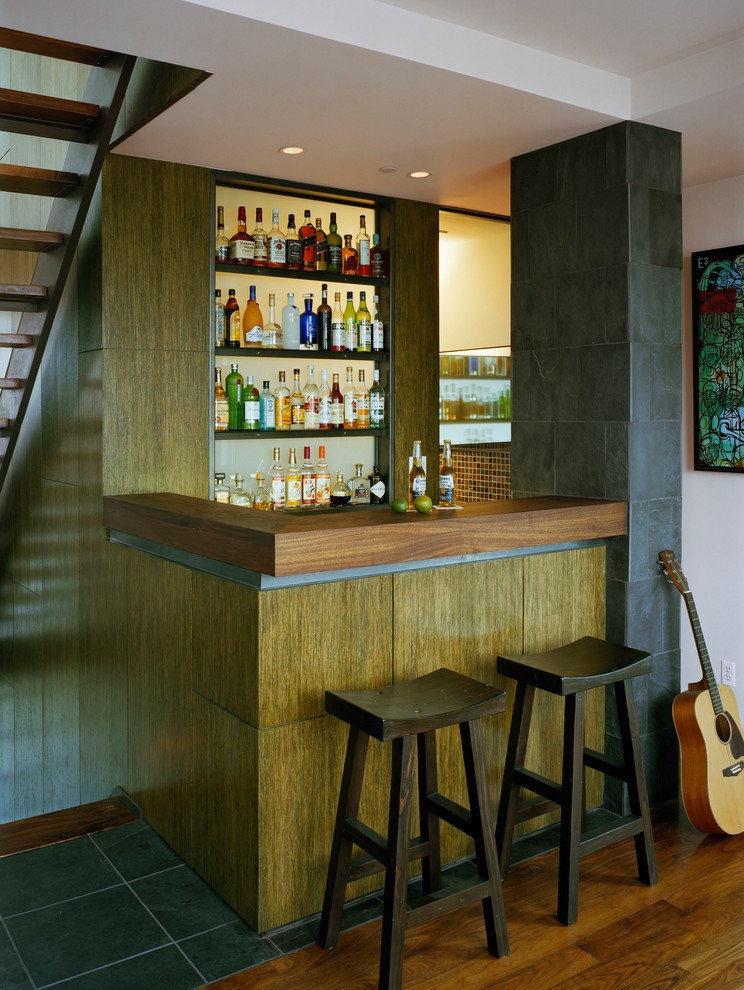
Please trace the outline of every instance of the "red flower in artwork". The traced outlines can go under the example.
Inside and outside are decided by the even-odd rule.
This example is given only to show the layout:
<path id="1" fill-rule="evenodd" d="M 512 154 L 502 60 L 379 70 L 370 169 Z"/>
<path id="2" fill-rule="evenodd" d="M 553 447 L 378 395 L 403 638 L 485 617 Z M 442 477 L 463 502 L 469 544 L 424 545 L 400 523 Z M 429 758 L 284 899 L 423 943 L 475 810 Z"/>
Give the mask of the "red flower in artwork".
<path id="1" fill-rule="evenodd" d="M 711 291 L 705 291 L 700 293 L 700 313 L 730 313 L 734 311 L 736 300 L 736 287 L 733 287 Z"/>

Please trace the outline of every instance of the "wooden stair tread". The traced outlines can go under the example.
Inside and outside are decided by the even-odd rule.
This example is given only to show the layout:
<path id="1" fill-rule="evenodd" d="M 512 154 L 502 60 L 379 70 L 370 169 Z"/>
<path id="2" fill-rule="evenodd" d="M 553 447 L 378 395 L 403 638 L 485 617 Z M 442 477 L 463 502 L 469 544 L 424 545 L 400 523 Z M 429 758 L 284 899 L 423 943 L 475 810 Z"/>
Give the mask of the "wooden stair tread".
<path id="1" fill-rule="evenodd" d="M 39 301 L 45 299 L 47 294 L 47 287 L 38 285 L 12 284 L 0 283 L 0 299 L 8 301 L 20 299 L 27 301 Z"/>
<path id="2" fill-rule="evenodd" d="M 16 389 L 20 388 L 22 384 L 22 380 L 17 378 L 0 378 L 0 388 L 5 389 Z"/>
<path id="3" fill-rule="evenodd" d="M 7 419 L 0 418 L 0 430 L 8 429 L 9 425 L 9 420 Z"/>
<path id="4" fill-rule="evenodd" d="M 108 52 L 95 47 L 43 37 L 34 34 L 1 27 L 0 32 L 0 46 L 9 49 L 31 53 L 89 65 L 101 65 L 107 60 Z"/>
<path id="5" fill-rule="evenodd" d="M 75 173 L 13 165 L 6 165 L 0 164 L 0 191 L 47 196 L 63 196 L 79 184 L 79 178 Z"/>
<path id="6" fill-rule="evenodd" d="M 63 238 L 62 234 L 58 232 L 5 227 L 0 227 L 0 249 L 8 250 L 42 252 L 52 250 L 61 245 Z"/>
<path id="7" fill-rule="evenodd" d="M 36 121 L 80 128 L 87 128 L 97 120 L 100 114 L 100 109 L 96 104 L 0 88 L 0 114 Z"/>
<path id="8" fill-rule="evenodd" d="M 27 347 L 32 345 L 34 338 L 28 334 L 14 333 L 8 334 L 2 333 L 0 336 L 0 347 Z"/>

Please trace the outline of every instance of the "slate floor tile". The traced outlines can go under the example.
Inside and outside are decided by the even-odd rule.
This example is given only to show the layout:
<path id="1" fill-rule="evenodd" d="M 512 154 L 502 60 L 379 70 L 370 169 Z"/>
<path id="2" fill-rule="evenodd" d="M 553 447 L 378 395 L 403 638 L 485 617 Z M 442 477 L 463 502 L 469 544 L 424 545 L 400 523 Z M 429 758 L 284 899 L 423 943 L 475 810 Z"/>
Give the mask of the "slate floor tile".
<path id="1" fill-rule="evenodd" d="M 4 927 L 0 926 L 0 986 L 5 990 L 32 990 L 32 985 L 17 953 L 10 940 Z"/>
<path id="2" fill-rule="evenodd" d="M 176 852 L 145 822 L 140 821 L 98 833 L 92 837 L 92 841 L 105 855 L 126 880 L 132 880 L 180 865 L 182 861 Z"/>
<path id="3" fill-rule="evenodd" d="M 179 946 L 197 968 L 208 980 L 213 981 L 264 962 L 279 955 L 277 948 L 241 921 L 229 924 L 179 942 Z"/>
<path id="4" fill-rule="evenodd" d="M 131 882 L 131 887 L 175 941 L 199 934 L 220 925 L 240 920 L 238 915 L 191 869 L 184 865 L 179 867 Z"/>
<path id="5" fill-rule="evenodd" d="M 171 945 L 125 960 L 114 965 L 79 976 L 58 985 L 59 990 L 193 990 L 204 985 L 204 981 L 174 945 Z"/>

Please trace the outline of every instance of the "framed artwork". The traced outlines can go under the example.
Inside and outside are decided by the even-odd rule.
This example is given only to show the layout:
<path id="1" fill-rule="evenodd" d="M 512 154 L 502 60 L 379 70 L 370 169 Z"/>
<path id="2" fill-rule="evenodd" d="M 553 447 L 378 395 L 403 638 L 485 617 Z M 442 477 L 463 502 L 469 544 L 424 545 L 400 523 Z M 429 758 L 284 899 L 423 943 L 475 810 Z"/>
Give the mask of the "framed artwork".
<path id="1" fill-rule="evenodd" d="M 744 472 L 744 245 L 692 253 L 693 372 L 695 395 L 695 470 Z"/>

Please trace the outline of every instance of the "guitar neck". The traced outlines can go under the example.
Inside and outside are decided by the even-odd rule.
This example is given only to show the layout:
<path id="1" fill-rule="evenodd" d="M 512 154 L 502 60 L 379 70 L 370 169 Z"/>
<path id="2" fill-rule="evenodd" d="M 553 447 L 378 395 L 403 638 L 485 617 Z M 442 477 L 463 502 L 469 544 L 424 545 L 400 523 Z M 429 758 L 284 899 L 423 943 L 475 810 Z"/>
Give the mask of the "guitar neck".
<path id="1" fill-rule="evenodd" d="M 683 592 L 683 596 L 694 635 L 696 648 L 698 653 L 707 687 L 710 694 L 715 713 L 721 715 L 724 711 L 709 655 L 705 642 L 692 593 L 690 590 Z"/>

